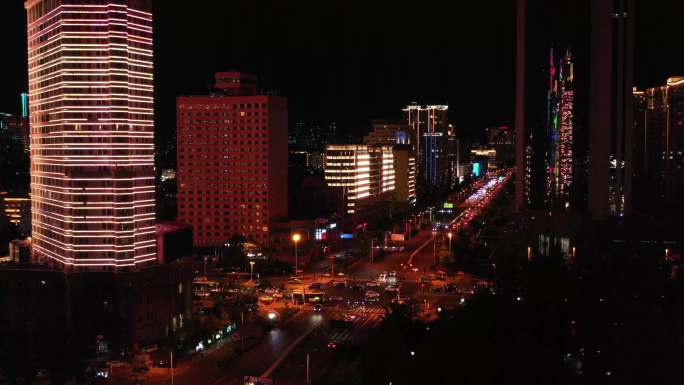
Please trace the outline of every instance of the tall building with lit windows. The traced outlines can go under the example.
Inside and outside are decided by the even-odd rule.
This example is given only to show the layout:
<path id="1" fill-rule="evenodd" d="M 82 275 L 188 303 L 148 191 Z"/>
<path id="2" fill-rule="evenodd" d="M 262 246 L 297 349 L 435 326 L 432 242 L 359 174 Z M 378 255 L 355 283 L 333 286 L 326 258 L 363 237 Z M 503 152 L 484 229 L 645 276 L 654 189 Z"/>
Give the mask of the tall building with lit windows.
<path id="1" fill-rule="evenodd" d="M 448 126 L 447 119 L 448 105 L 431 105 L 423 106 L 413 103 L 403 110 L 411 135 L 411 141 L 416 151 L 418 179 L 427 186 L 438 186 L 448 182 L 449 177 L 448 162 Z"/>
<path id="2" fill-rule="evenodd" d="M 194 244 L 199 247 L 214 247 L 222 245 L 236 233 L 266 247 L 271 247 L 273 224 L 288 217 L 288 137 L 287 98 L 257 93 L 257 77 L 239 72 L 220 72 L 215 74 L 215 89 L 206 95 L 181 96 L 177 98 L 177 150 L 178 220 L 193 226 Z"/>
<path id="3" fill-rule="evenodd" d="M 153 85 L 153 40 L 151 5 L 147 0 L 29 0 L 25 2 L 28 27 L 28 59 L 33 253 L 35 258 L 68 271 L 127 271 L 154 264 L 156 259 L 155 228 Z"/>
<path id="4" fill-rule="evenodd" d="M 341 193 L 343 210 L 347 214 L 354 214 L 364 210 L 368 206 L 380 201 L 391 198 L 395 189 L 395 178 L 393 146 L 373 145 L 330 145 L 326 146 L 325 163 L 325 179 L 328 187 L 339 189 Z"/>

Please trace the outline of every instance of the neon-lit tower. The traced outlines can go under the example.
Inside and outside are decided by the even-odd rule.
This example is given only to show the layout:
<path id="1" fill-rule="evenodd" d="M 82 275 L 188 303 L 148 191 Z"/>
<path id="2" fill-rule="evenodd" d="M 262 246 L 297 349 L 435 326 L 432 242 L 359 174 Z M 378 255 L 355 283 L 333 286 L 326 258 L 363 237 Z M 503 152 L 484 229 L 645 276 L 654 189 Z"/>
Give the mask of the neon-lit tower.
<path id="1" fill-rule="evenodd" d="M 574 116 L 574 101 L 573 72 L 572 53 L 568 50 L 561 60 L 560 67 L 560 86 L 559 117 L 558 160 L 557 164 L 558 176 L 558 194 L 567 204 L 570 190 L 573 180 L 573 138 Z"/>
<path id="2" fill-rule="evenodd" d="M 31 160 L 32 231 L 34 258 L 69 271 L 116 271 L 134 269 L 154 263 L 156 259 L 155 236 L 155 222 L 153 111 L 153 51 L 151 6 L 148 0 L 29 0 L 24 3 L 27 10 Z"/>

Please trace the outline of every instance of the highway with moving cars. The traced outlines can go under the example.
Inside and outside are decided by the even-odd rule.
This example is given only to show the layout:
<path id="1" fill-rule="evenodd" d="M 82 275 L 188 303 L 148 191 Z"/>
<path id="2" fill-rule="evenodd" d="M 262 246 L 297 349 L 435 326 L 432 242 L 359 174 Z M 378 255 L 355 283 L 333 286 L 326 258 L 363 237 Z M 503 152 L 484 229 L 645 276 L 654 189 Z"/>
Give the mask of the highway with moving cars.
<path id="1" fill-rule="evenodd" d="M 179 385 L 196 383 L 230 385 L 241 383 L 243 376 L 265 376 L 277 379 L 281 385 L 303 383 L 302 373 L 307 354 L 314 356 L 315 368 L 312 375 L 325 370 L 341 347 L 360 343 L 368 331 L 379 324 L 393 303 L 406 304 L 412 308 L 417 317 L 427 320 L 434 319 L 439 308 L 452 308 L 465 304 L 476 289 L 488 287 L 488 283 L 477 277 L 462 271 L 448 274 L 435 268 L 435 253 L 444 252 L 448 231 L 456 231 L 477 216 L 488 204 L 510 177 L 510 171 L 490 176 L 471 189 L 467 195 L 461 194 L 462 200 L 453 218 L 438 228 L 427 227 L 405 242 L 402 250 L 389 251 L 386 255 L 371 262 L 368 257 L 358 259 L 344 266 L 323 261 L 312 265 L 296 277 L 267 277 L 273 287 L 258 289 L 259 311 L 265 320 L 273 313 L 274 321 L 284 309 L 298 309 L 297 314 L 286 322 L 274 323 L 275 328 L 263 334 L 257 331 L 251 332 L 248 325 L 240 329 L 241 337 L 240 342 L 226 341 L 198 355 L 190 361 L 180 361 L 174 372 L 174 383 Z M 170 369 L 154 369 L 147 377 L 145 384 L 167 384 L 170 379 Z M 229 360 L 224 359 L 227 352 L 249 339 L 248 350 Z M 222 285 L 228 284 L 230 277 L 211 277 Z M 120 376 L 111 383 L 130 384 Z M 306 294 L 308 301 L 299 300 Z"/>

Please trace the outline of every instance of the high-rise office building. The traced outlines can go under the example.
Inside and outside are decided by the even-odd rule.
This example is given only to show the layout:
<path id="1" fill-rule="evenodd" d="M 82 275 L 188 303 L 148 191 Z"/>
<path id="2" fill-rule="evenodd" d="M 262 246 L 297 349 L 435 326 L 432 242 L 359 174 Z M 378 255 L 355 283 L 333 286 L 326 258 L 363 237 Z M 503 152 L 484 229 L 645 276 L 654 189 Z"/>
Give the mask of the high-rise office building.
<path id="1" fill-rule="evenodd" d="M 663 86 L 647 88 L 643 91 L 634 91 L 634 129 L 633 156 L 635 208 L 644 214 L 657 215 L 681 215 L 684 209 L 681 197 L 684 192 L 684 77 L 670 77 Z"/>
<path id="2" fill-rule="evenodd" d="M 370 145 L 330 145 L 326 146 L 325 165 L 325 179 L 328 186 L 340 190 L 342 207 L 346 214 L 354 214 L 362 211 L 366 207 L 379 201 L 391 199 L 395 189 L 395 182 L 393 152 L 392 146 Z"/>
<path id="3" fill-rule="evenodd" d="M 147 0 L 113 0 L 106 2 L 95 0 L 70 1 L 62 0 L 29 0 L 24 3 L 28 14 L 28 53 L 31 162 L 32 234 L 34 256 L 64 269 L 74 271 L 119 271 L 154 264 L 156 259 L 155 228 L 153 85 L 153 40 L 151 5 Z"/>
<path id="4" fill-rule="evenodd" d="M 573 147 L 574 109 L 573 70 L 572 56 L 569 50 L 556 62 L 554 56 L 554 50 L 550 49 L 549 82 L 547 97 L 547 119 L 549 144 L 546 161 L 546 204 L 551 207 L 558 206 L 564 206 L 569 207 L 570 201 L 569 197 L 573 174 Z"/>
<path id="5" fill-rule="evenodd" d="M 447 182 L 449 176 L 447 154 L 447 140 L 448 130 L 447 117 L 448 105 L 429 105 L 424 107 L 412 102 L 412 104 L 403 109 L 411 134 L 411 141 L 416 151 L 418 175 L 418 179 L 430 186 L 437 186 Z"/>
<path id="6" fill-rule="evenodd" d="M 264 246 L 269 247 L 274 222 L 288 218 L 288 212 L 288 157 L 287 100 L 283 97 L 257 94 L 255 76 L 237 72 L 222 72 L 216 74 L 215 90 L 207 95 L 183 96 L 177 98 L 177 150 L 178 220 L 193 225 L 194 245 L 204 247 L 222 246 L 233 234 L 241 234 Z"/>
<path id="7" fill-rule="evenodd" d="M 590 213 L 594 219 L 604 219 L 610 216 L 620 217 L 631 214 L 632 198 L 632 176 L 633 106 L 634 31 L 635 9 L 634 0 L 593 0 L 591 4 L 591 68 L 589 94 L 590 98 L 589 140 L 588 201 Z"/>
<path id="8" fill-rule="evenodd" d="M 365 145 L 384 146 L 391 146 L 394 160 L 395 192 L 395 197 L 398 202 L 415 202 L 416 196 L 416 169 L 415 152 L 411 143 L 408 127 L 404 122 L 397 122 L 378 119 L 373 119 L 373 129 L 369 134 L 365 136 L 363 141 Z"/>

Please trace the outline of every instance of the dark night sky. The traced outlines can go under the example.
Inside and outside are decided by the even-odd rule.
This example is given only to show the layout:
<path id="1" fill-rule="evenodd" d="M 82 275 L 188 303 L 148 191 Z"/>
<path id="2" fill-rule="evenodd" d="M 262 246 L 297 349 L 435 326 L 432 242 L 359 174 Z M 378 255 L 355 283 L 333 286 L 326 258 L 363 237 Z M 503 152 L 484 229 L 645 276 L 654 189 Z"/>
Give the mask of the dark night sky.
<path id="1" fill-rule="evenodd" d="M 494 124 L 511 124 L 514 105 L 514 0 L 417 2 L 355 1 L 291 1 L 219 0 L 198 2 L 157 0 L 155 4 L 155 51 L 158 133 L 161 140 L 175 129 L 175 96 L 203 90 L 210 83 L 213 71 L 234 68 L 254 72 L 260 77 L 263 88 L 276 90 L 289 99 L 291 121 L 336 121 L 342 130 L 358 133 L 367 131 L 372 117 L 399 117 L 401 107 L 414 100 L 424 103 L 449 103 L 449 118 L 463 129 L 478 130 Z M 660 84 L 670 75 L 684 74 L 684 53 L 680 31 L 676 28 L 684 11 L 684 3 L 676 0 L 641 0 L 638 14 L 636 83 L 640 86 Z M 0 7 L 4 70 L 0 75 L 0 111 L 17 112 L 18 93 L 26 88 L 25 17 L 22 0 L 1 0 Z"/>

